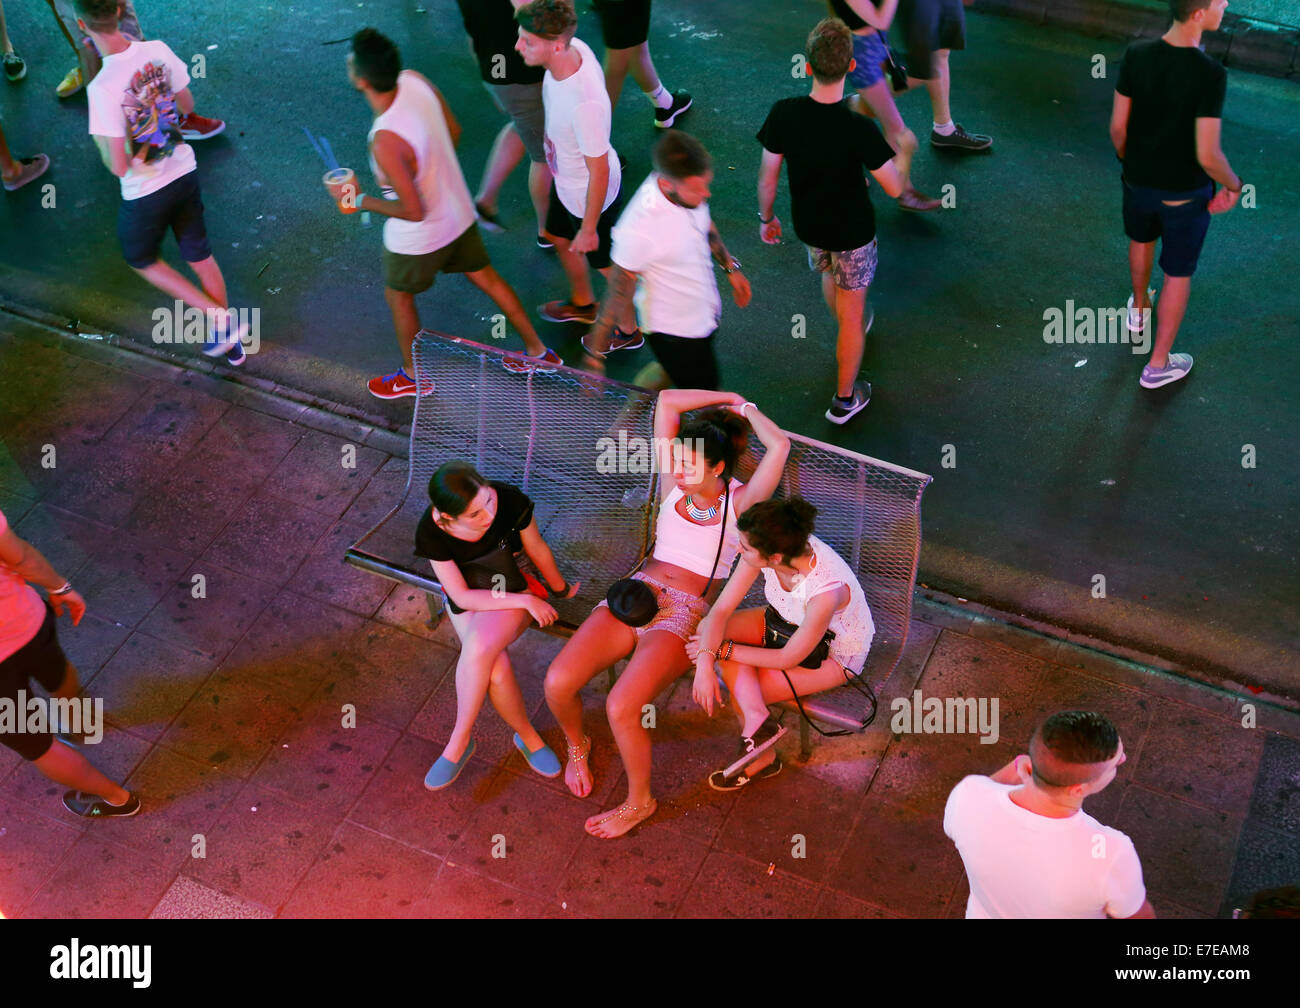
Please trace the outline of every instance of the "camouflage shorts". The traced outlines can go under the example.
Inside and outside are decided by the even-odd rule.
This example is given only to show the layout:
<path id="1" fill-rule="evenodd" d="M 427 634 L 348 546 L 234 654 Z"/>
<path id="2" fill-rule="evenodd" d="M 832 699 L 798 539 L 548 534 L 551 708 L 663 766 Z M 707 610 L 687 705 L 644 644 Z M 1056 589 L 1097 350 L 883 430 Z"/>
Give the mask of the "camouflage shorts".
<path id="1" fill-rule="evenodd" d="M 874 278 L 878 261 L 878 241 L 874 238 L 868 245 L 845 251 L 827 251 L 807 246 L 810 270 L 829 273 L 836 287 L 850 291 L 867 289 Z"/>

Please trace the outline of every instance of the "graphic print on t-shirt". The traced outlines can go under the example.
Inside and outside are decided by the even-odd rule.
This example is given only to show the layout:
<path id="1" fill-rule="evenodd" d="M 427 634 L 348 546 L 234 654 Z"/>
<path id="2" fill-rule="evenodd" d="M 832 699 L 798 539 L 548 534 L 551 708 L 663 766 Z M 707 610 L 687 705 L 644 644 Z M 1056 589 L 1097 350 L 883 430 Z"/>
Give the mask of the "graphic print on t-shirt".
<path id="1" fill-rule="evenodd" d="M 180 119 L 168 72 L 165 66 L 149 62 L 133 75 L 124 93 L 122 108 L 126 118 L 131 147 L 128 153 L 133 158 L 143 144 L 150 146 L 145 161 L 154 162 L 170 156 L 178 143 L 182 142 Z"/>

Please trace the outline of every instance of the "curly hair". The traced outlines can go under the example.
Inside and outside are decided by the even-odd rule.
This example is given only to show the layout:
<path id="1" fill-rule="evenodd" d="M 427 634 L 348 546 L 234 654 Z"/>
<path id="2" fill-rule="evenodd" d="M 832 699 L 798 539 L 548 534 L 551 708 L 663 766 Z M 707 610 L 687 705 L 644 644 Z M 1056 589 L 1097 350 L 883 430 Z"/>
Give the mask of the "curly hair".
<path id="1" fill-rule="evenodd" d="M 762 501 L 750 507 L 738 517 L 737 528 L 746 535 L 750 544 L 765 558 L 780 556 L 786 560 L 803 555 L 808 550 L 809 538 L 813 532 L 817 508 L 801 497 L 795 496 L 787 499 Z"/>
<path id="2" fill-rule="evenodd" d="M 577 17 L 572 0 L 533 0 L 515 12 L 516 23 L 526 31 L 547 40 L 570 39 L 576 30 Z"/>

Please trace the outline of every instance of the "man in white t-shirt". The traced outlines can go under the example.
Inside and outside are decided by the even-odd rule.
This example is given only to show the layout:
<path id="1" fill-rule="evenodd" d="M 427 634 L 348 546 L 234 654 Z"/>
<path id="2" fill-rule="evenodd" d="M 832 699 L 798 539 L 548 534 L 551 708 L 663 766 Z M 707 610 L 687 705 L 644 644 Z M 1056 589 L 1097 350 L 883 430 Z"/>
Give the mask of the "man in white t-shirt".
<path id="1" fill-rule="evenodd" d="M 542 344 L 514 290 L 492 266 L 477 227 L 475 209 L 454 150 L 461 129 L 439 91 L 421 73 L 403 69 L 396 44 L 371 27 L 355 33 L 347 60 L 349 79 L 376 114 L 369 134 L 371 171 L 386 193 L 383 198 L 360 194 L 354 182 L 328 186 L 341 212 L 371 211 L 387 217 L 383 230 L 385 289 L 404 363 L 396 372 L 369 380 L 368 387 L 373 396 L 386 399 L 417 395 L 411 348 L 421 326 L 414 297 L 432 287 L 439 273 L 461 273 L 490 298 L 522 336 L 529 358 L 508 358 L 504 366 L 515 372 L 560 364 L 561 358 Z M 421 386 L 418 395 L 426 395 L 433 390 L 431 384 Z"/>
<path id="2" fill-rule="evenodd" d="M 578 20 L 571 0 L 533 0 L 515 11 L 520 36 L 515 47 L 527 65 L 544 67 L 543 90 L 546 155 L 554 179 L 545 231 L 554 243 L 571 288 L 569 300 L 549 302 L 538 309 L 547 321 L 595 323 L 597 312 L 588 263 L 610 280 L 611 228 L 620 211 L 621 164 L 610 142 L 611 108 L 602 70 L 591 49 L 574 35 Z M 643 344 L 629 303 L 618 321 L 627 325 L 615 334 L 614 349 L 635 349 Z"/>
<path id="3" fill-rule="evenodd" d="M 1139 859 L 1131 840 L 1122 832 L 1103 825 L 1082 810 L 1083 800 L 1107 787 L 1126 758 L 1118 732 L 1105 716 L 1092 712 L 1071 711 L 1054 714 L 1034 734 L 1028 755 L 1021 755 L 991 777 L 971 775 L 959 782 L 948 797 L 943 825 L 962 857 L 970 885 L 966 918 L 1150 918 L 1156 916 L 1146 895 Z"/>
<path id="4" fill-rule="evenodd" d="M 194 111 L 186 64 L 161 40 L 133 41 L 119 31 L 120 0 L 75 0 L 81 28 L 91 37 L 103 58 L 101 71 L 86 87 L 90 130 L 107 169 L 120 179 L 122 207 L 118 217 L 118 237 L 127 264 L 150 283 L 174 298 L 206 312 L 210 334 L 202 352 L 209 356 L 225 356 L 229 364 L 242 364 L 246 356 L 240 342 L 250 326 L 229 310 L 225 282 L 208 240 L 194 154 L 181 135 L 181 119 Z M 169 229 L 175 234 L 183 257 L 199 278 L 201 289 L 160 258 L 161 245 Z"/>
<path id="5" fill-rule="evenodd" d="M 586 368 L 601 373 L 615 321 L 634 297 L 639 324 L 667 378 L 677 387 L 718 390 L 720 379 L 714 343 L 722 306 L 712 265 L 718 264 L 727 275 L 738 307 L 748 305 L 752 291 L 737 262 L 726 249 L 711 218 L 707 202 L 713 177 L 710 157 L 701 143 L 687 133 L 669 130 L 651 152 L 655 170 L 631 198 L 613 230 L 612 261 L 608 292 L 597 322 L 584 342 Z"/>

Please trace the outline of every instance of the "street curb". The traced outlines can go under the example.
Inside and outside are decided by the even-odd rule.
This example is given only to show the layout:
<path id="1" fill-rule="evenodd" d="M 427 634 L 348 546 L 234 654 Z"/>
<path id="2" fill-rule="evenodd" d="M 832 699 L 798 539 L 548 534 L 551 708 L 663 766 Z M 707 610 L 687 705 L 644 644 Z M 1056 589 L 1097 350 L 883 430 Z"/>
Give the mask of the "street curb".
<path id="1" fill-rule="evenodd" d="M 64 340 L 71 353 L 118 366 L 154 379 L 187 384 L 220 400 L 229 402 L 314 430 L 355 441 L 404 459 L 409 456 L 410 425 L 396 425 L 392 420 L 295 388 L 215 364 L 200 355 L 180 361 L 165 353 L 110 332 L 88 333 L 75 320 L 29 307 L 0 297 L 0 313 L 41 327 Z"/>
<path id="2" fill-rule="evenodd" d="M 1131 0 L 975 0 L 970 9 L 983 13 L 1023 20 L 1033 24 L 1067 28 L 1088 36 L 1129 40 L 1159 37 L 1169 27 L 1170 17 L 1166 5 L 1150 6 Z M 1300 28 L 1266 22 L 1226 12 L 1220 31 L 1206 33 L 1203 44 L 1206 52 L 1230 68 L 1290 79 L 1300 78 Z"/>
<path id="3" fill-rule="evenodd" d="M 388 419 L 372 417 L 355 408 L 325 400 L 301 390 L 216 367 L 201 357 L 178 364 L 169 356 L 113 334 L 96 334 L 92 342 L 64 317 L 20 306 L 0 297 L 0 312 L 41 327 L 64 341 L 72 353 L 161 380 L 185 384 L 218 398 L 315 430 L 356 441 L 402 459 L 409 458 L 409 427 L 397 428 Z M 1169 677 L 1201 686 L 1291 713 L 1300 713 L 1300 701 L 1270 693 L 1256 693 L 1249 686 L 1220 675 L 1186 668 L 1176 662 L 1097 638 L 1089 637 L 1039 620 L 986 606 L 918 583 L 914 591 L 914 618 L 956 628 L 968 620 L 1004 626 L 1026 636 L 1022 645 L 1036 637 L 1065 654 L 1094 655 L 1129 666 L 1142 673 Z M 1032 655 L 1040 648 L 1008 645 Z"/>

